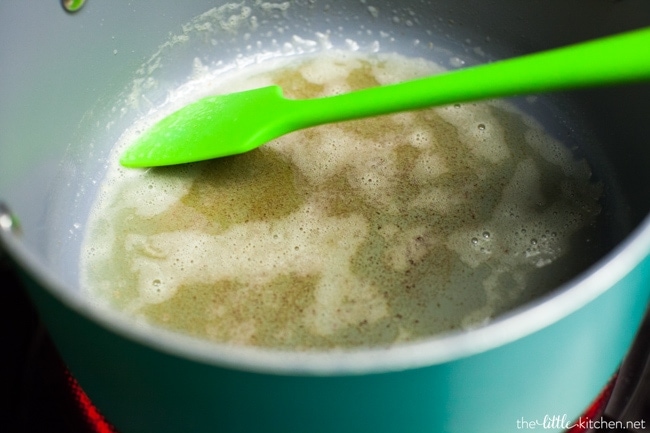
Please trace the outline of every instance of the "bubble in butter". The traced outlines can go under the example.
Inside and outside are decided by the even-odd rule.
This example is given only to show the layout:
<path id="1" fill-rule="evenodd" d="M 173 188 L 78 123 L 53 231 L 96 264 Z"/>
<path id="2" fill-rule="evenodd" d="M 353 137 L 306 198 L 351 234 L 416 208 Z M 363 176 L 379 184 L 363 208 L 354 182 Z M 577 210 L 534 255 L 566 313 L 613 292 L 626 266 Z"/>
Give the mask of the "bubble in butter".
<path id="1" fill-rule="evenodd" d="M 579 272 L 595 258 L 589 241 L 597 233 L 602 185 L 592 181 L 590 167 L 545 133 L 535 121 L 502 102 L 456 105 L 324 126 L 292 133 L 247 154 L 195 164 L 146 170 L 110 169 L 94 208 L 85 240 L 81 266 L 83 286 L 92 296 L 147 323 L 218 342 L 293 350 L 318 350 L 389 345 L 428 338 L 439 333 L 478 326 L 550 290 Z M 315 97 L 413 78 L 439 71 L 435 64 L 394 54 L 366 54 L 329 51 L 299 60 L 287 60 L 285 65 L 223 78 L 215 90 L 225 92 L 272 83 L 282 86 L 287 97 Z M 122 146 L 133 140 L 133 131 L 122 138 Z"/>

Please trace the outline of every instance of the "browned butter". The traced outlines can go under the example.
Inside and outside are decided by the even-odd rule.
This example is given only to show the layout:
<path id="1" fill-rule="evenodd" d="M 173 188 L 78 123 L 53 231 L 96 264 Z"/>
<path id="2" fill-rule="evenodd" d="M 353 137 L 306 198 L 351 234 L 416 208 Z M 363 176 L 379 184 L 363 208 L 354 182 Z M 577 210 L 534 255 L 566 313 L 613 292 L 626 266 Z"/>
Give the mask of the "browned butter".
<path id="1" fill-rule="evenodd" d="M 425 338 L 450 330 L 478 326 L 564 282 L 594 259 L 589 242 L 596 232 L 602 186 L 591 181 L 590 167 L 543 131 L 535 121 L 502 102 L 457 105 L 329 125 L 292 133 L 247 154 L 196 164 L 146 170 L 129 170 L 114 166 L 108 174 L 89 223 L 82 262 L 83 286 L 94 297 L 146 322 L 218 342 L 296 350 L 381 346 Z M 277 82 L 289 97 L 302 98 L 323 96 L 407 79 L 439 71 L 431 62 L 394 55 L 340 53 L 331 51 L 271 69 L 224 80 L 222 90 Z"/>

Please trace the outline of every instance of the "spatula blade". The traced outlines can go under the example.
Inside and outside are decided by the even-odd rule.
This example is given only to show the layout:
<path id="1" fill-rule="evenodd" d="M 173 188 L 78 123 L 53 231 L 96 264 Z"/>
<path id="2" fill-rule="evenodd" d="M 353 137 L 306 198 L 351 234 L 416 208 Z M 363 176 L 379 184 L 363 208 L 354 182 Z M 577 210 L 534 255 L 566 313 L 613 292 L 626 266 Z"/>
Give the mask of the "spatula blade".
<path id="1" fill-rule="evenodd" d="M 200 99 L 167 116 L 144 133 L 126 149 L 119 160 L 124 167 L 150 167 L 179 164 L 222 157 L 247 152 L 285 133 L 278 120 L 278 109 L 285 106 L 287 101 L 282 95 L 282 89 L 276 85 L 223 95 L 210 96 Z"/>

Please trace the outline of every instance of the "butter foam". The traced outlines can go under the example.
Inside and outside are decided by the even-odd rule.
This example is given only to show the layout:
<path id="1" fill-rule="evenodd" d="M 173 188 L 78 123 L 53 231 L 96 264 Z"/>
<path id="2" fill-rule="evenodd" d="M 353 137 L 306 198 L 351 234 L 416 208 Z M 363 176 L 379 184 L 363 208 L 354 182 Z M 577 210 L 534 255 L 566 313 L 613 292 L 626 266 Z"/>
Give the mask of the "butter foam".
<path id="1" fill-rule="evenodd" d="M 91 295 L 144 321 L 219 342 L 301 350 L 384 345 L 426 338 L 441 332 L 478 326 L 558 285 L 580 271 L 593 255 L 587 241 L 597 229 L 602 186 L 591 181 L 590 167 L 545 132 L 537 122 L 502 102 L 456 105 L 336 124 L 294 132 L 247 154 L 215 161 L 142 171 L 121 169 L 115 162 L 106 179 L 89 224 L 82 263 L 83 285 Z M 436 64 L 393 54 L 365 54 L 332 51 L 271 67 L 259 65 L 209 83 L 215 94 L 277 82 L 288 96 L 298 98 L 325 96 L 364 87 L 400 81 L 442 71 Z M 204 83 L 188 83 L 182 94 L 125 133 L 115 152 L 123 148 L 147 125 L 206 92 Z"/>

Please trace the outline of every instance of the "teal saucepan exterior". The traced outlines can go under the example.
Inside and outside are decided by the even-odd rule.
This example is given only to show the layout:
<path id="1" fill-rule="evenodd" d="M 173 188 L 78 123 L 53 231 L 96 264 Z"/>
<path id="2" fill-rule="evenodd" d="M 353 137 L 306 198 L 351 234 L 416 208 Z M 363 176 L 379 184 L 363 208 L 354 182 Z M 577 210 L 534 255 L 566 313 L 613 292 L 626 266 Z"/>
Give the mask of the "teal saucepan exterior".
<path id="1" fill-rule="evenodd" d="M 471 431 L 495 433 L 517 431 L 530 422 L 549 423 L 543 431 L 560 432 L 579 421 L 580 415 L 612 378 L 631 343 L 645 311 L 649 293 L 647 281 L 650 259 L 646 258 L 620 281 L 581 308 L 552 324 L 508 343 L 475 354 L 470 346 L 465 356 L 393 371 L 373 371 L 352 373 L 291 371 L 291 360 L 286 360 L 288 367 L 265 368 L 252 366 L 220 365 L 195 353 L 184 356 L 183 351 L 147 341 L 129 334 L 128 330 L 115 331 L 98 319 L 73 310 L 41 288 L 42 284 L 28 277 L 28 287 L 62 355 L 86 391 L 102 412 L 124 432 L 228 431 L 237 432 L 263 431 L 276 432 L 454 432 Z M 504 327 L 518 326 L 514 317 L 511 323 L 503 322 Z M 476 335 L 477 345 L 488 336 Z M 564 420 L 552 424 L 548 417 Z M 440 345 L 458 343 L 451 340 Z M 391 355 L 376 353 L 378 357 Z"/>

